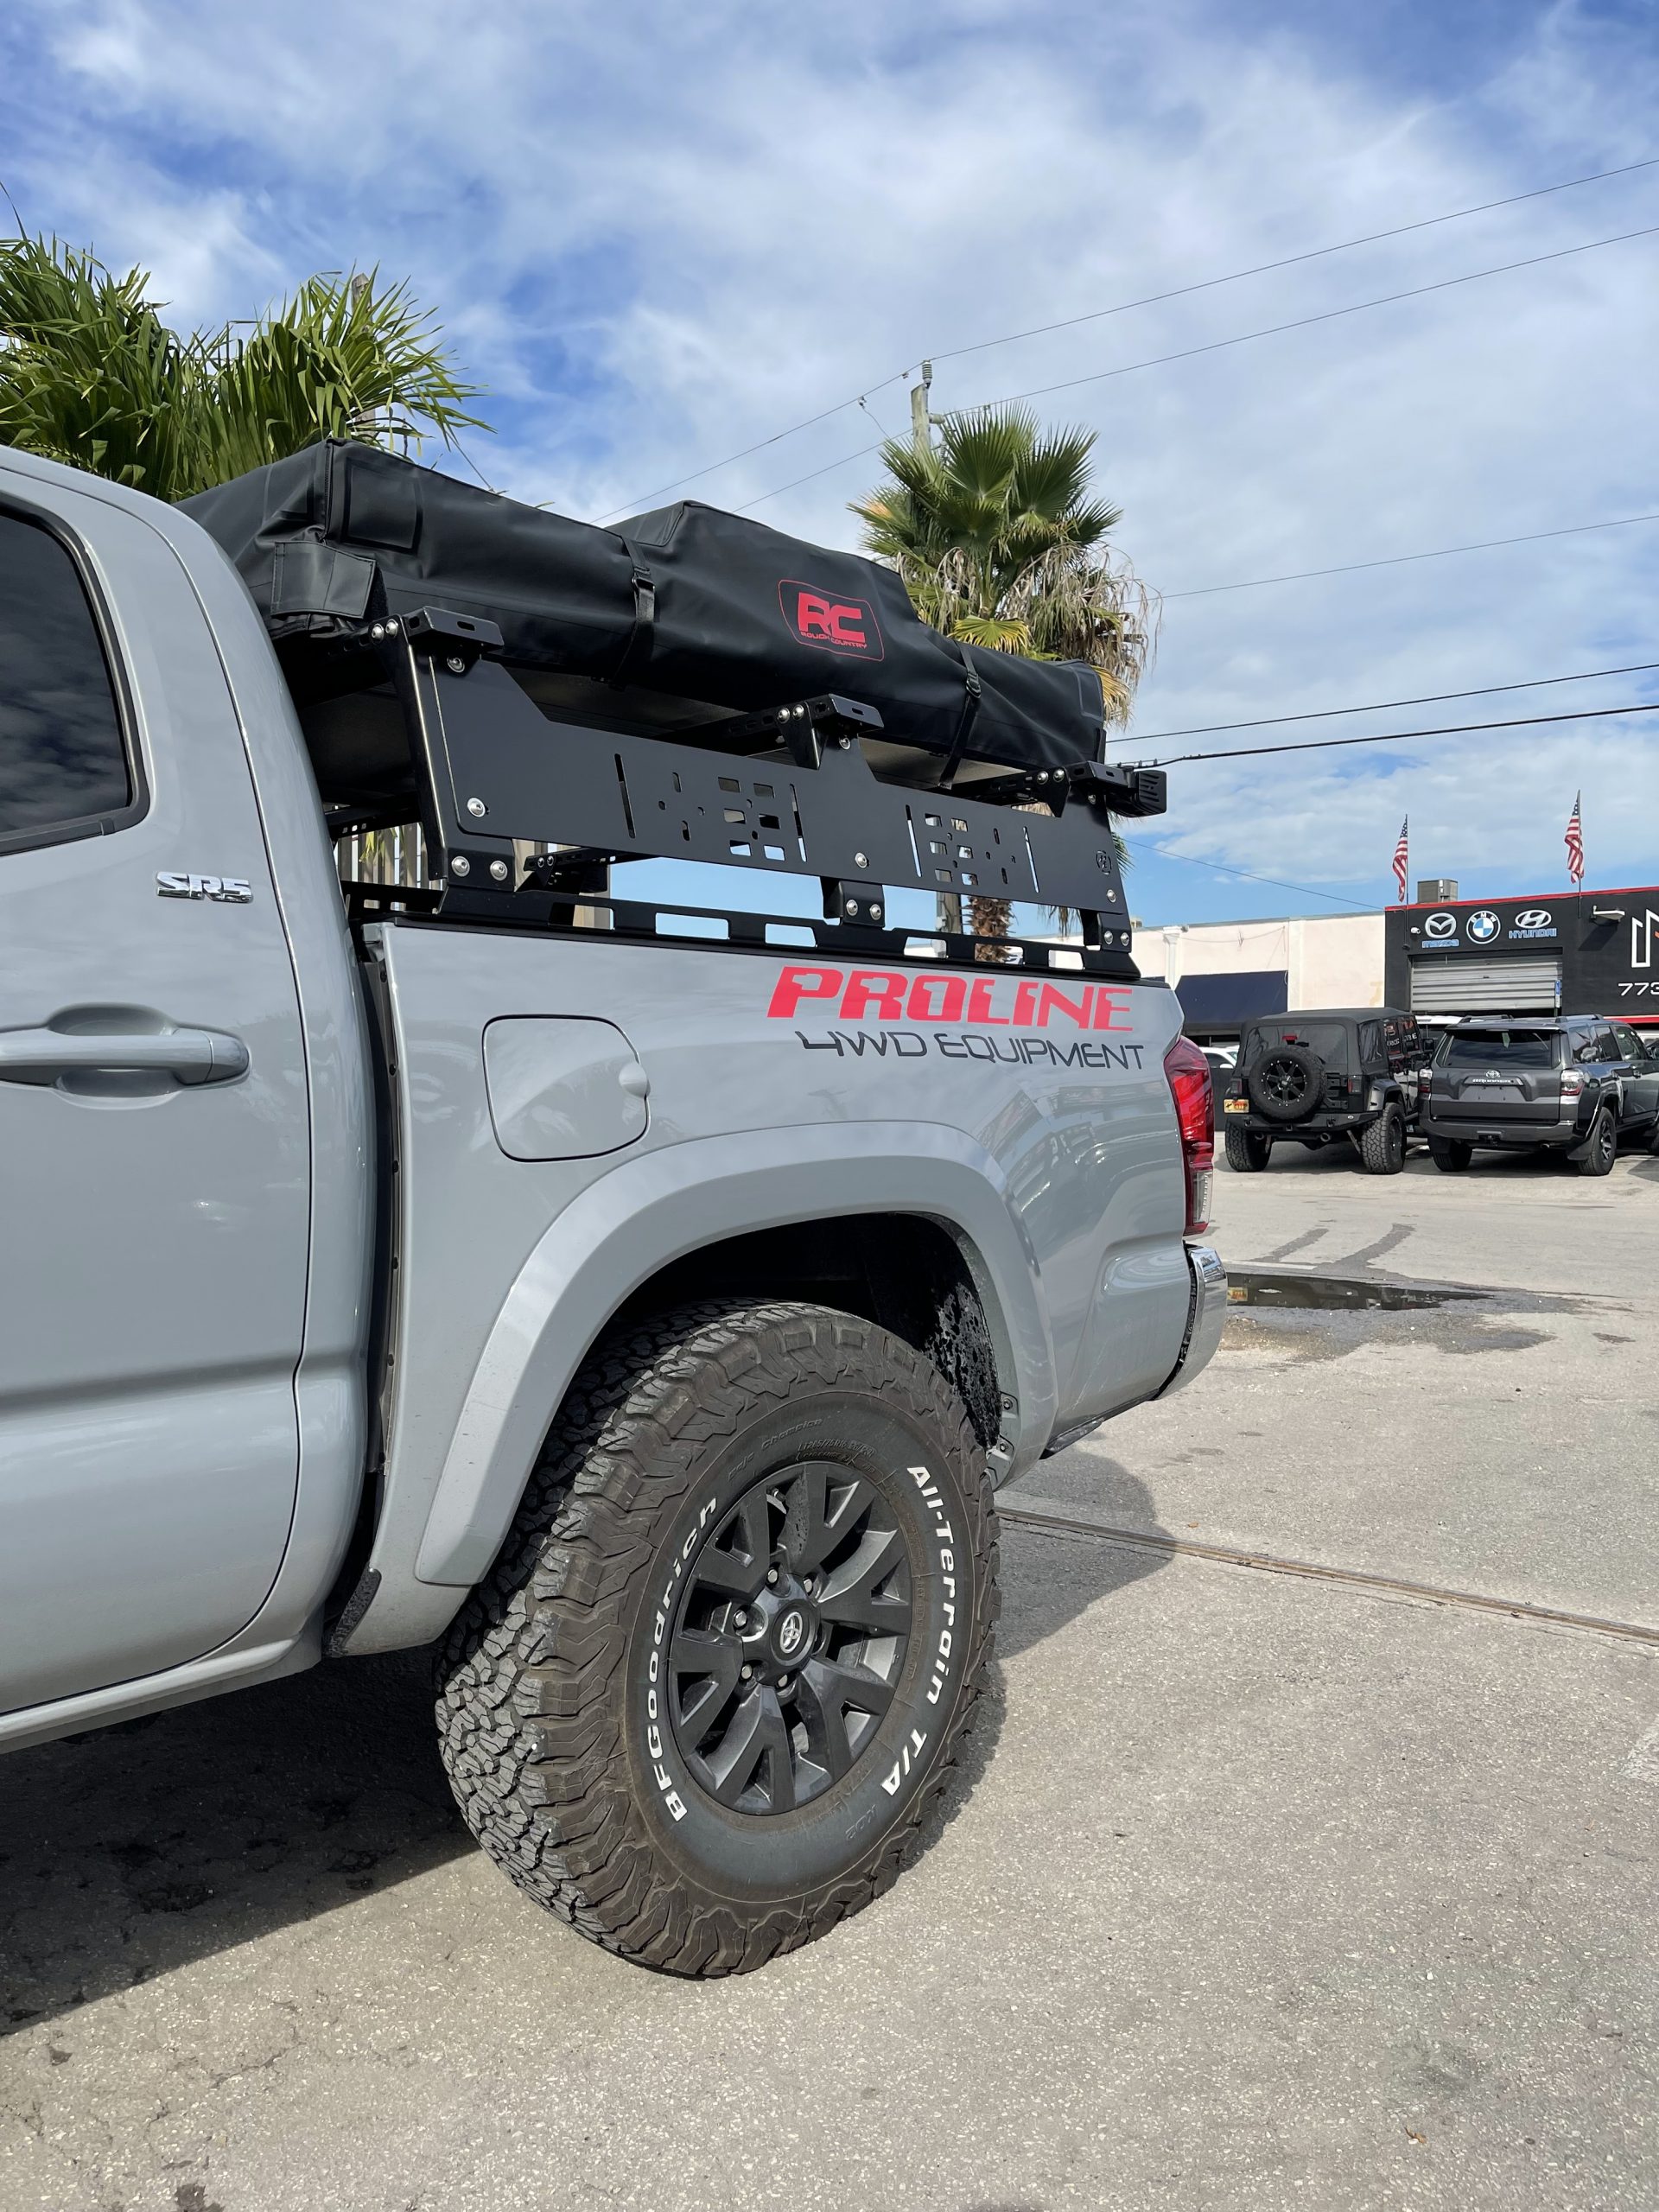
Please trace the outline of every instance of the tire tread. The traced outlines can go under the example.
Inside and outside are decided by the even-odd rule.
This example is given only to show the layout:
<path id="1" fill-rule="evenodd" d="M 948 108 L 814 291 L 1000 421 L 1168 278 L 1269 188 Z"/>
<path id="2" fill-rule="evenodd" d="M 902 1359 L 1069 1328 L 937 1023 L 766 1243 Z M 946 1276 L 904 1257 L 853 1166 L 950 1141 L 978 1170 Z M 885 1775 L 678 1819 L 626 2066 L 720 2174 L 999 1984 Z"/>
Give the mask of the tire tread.
<path id="1" fill-rule="evenodd" d="M 518 1514 L 492 1573 L 475 1589 L 438 1649 L 437 1714 L 442 1756 L 463 1814 L 482 1847 L 523 1891 L 604 1948 L 664 1972 L 698 1978 L 748 1971 L 824 1932 L 880 1895 L 914 1853 L 984 1692 L 996 1606 L 996 1535 L 991 1482 L 963 1406 L 934 1366 L 906 1344 L 856 1316 L 791 1302 L 711 1302 L 626 1325 L 602 1341 L 577 1377 L 534 1468 Z M 747 1412 L 786 1402 L 808 1387 L 868 1382 L 875 1353 L 884 1398 L 899 1401 L 944 1446 L 968 1505 L 976 1560 L 976 1618 L 951 1729 L 934 1766 L 899 1819 L 844 1874 L 798 1902 L 751 1916 L 710 1901 L 658 1854 L 631 1794 L 620 1691 L 632 1600 L 653 1560 L 655 1517 L 707 1449 L 734 1433 Z"/>

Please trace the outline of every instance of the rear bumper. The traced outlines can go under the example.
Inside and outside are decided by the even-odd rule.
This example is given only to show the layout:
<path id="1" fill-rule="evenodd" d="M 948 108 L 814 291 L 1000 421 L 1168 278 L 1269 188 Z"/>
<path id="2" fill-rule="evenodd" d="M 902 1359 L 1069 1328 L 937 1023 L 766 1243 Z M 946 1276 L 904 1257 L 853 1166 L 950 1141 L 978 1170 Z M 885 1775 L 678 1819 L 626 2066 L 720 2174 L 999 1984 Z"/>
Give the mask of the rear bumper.
<path id="1" fill-rule="evenodd" d="M 1217 1128 L 1223 1132 L 1228 1128 L 1238 1128 L 1253 1135 L 1301 1141 L 1356 1133 L 1379 1118 L 1379 1108 L 1322 1109 L 1304 1119 L 1287 1123 L 1271 1121 L 1253 1109 L 1247 1113 L 1227 1112 L 1224 1106 L 1217 1116 Z M 1408 1110 L 1408 1124 L 1414 1123 L 1415 1116 Z"/>
<path id="2" fill-rule="evenodd" d="M 1208 1364 L 1218 1347 L 1227 1313 L 1228 1283 L 1225 1268 L 1218 1254 L 1208 1245 L 1189 1244 L 1185 1249 L 1191 1280 L 1191 1297 L 1186 1332 L 1177 1365 L 1158 1395 L 1160 1398 L 1181 1388 Z"/>
<path id="3" fill-rule="evenodd" d="M 1509 1120 L 1498 1116 L 1487 1122 L 1472 1117 L 1425 1115 L 1419 1122 L 1421 1135 L 1427 1139 L 1472 1144 L 1480 1147 L 1531 1148 L 1546 1147 L 1571 1149 L 1583 1144 L 1588 1137 L 1593 1116 L 1575 1111 L 1570 1117 L 1536 1121 Z"/>

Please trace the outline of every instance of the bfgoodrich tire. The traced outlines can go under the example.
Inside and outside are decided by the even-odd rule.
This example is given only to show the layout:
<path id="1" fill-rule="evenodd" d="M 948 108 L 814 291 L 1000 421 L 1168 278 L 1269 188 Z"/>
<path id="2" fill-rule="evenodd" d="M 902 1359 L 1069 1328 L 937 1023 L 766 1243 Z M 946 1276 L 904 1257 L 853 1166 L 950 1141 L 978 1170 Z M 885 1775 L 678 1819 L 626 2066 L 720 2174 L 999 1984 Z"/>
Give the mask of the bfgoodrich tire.
<path id="1" fill-rule="evenodd" d="M 929 1361 L 872 1323 L 815 1306 L 753 1304 L 690 1309 L 624 1329 L 607 1340 L 577 1380 L 543 1451 L 501 1561 L 460 1617 L 439 1656 L 442 1754 L 463 1812 L 483 1847 L 522 1889 L 594 1940 L 644 1965 L 693 1977 L 745 1972 L 820 1935 L 879 1896 L 917 1851 L 920 1827 L 981 1695 L 996 1605 L 995 1518 L 983 1457 L 962 1404 Z"/>

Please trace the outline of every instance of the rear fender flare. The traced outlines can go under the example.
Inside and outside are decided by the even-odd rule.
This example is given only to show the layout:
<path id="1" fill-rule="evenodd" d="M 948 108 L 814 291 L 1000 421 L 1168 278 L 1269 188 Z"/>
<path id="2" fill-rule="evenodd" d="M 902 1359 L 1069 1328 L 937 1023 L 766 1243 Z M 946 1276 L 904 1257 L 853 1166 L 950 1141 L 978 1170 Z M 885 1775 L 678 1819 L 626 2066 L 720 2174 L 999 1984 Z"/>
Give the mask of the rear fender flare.
<path id="1" fill-rule="evenodd" d="M 979 1289 L 1004 1391 L 1018 1398 L 1015 1468 L 1038 1457 L 1057 1416 L 1055 1363 L 1035 1254 L 1008 1201 L 1006 1178 L 991 1154 L 963 1135 L 938 1125 L 889 1122 L 752 1131 L 695 1141 L 630 1160 L 592 1185 L 549 1225 L 510 1287 L 485 1345 L 425 1521 L 413 1569 L 421 1582 L 470 1587 L 489 1569 L 507 1533 L 548 1427 L 592 1344 L 622 1304 L 669 1262 L 736 1235 L 809 1220 L 881 1212 L 928 1216 L 954 1236 Z"/>

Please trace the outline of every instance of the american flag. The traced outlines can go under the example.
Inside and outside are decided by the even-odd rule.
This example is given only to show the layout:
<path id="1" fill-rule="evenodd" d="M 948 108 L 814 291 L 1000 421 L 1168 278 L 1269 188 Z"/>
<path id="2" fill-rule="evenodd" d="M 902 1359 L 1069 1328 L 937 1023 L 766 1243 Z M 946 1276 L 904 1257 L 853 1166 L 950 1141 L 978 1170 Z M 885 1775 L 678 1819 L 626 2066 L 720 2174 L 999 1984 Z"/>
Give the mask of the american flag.
<path id="1" fill-rule="evenodd" d="M 1396 882 L 1399 900 L 1402 905 L 1406 899 L 1408 870 L 1408 820 L 1402 818 L 1402 823 L 1393 856 L 1392 866 Z"/>
<path id="2" fill-rule="evenodd" d="M 1574 805 L 1565 830 L 1565 838 L 1569 876 L 1575 887 L 1582 886 L 1585 870 L 1581 815 L 1581 790 L 1575 797 Z"/>

